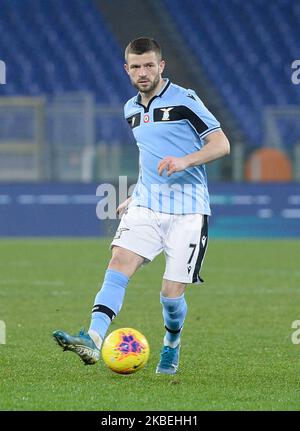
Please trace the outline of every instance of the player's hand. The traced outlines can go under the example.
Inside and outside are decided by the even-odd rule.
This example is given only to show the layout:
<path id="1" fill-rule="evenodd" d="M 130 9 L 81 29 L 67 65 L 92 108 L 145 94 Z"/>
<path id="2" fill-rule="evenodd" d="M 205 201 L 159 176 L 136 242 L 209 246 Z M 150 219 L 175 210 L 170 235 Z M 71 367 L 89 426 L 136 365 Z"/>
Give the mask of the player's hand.
<path id="1" fill-rule="evenodd" d="M 168 156 L 163 159 L 163 161 L 162 159 L 158 165 L 158 172 L 160 177 L 165 169 L 167 173 L 167 176 L 169 176 L 176 172 L 182 171 L 188 167 L 188 164 L 185 158 L 186 157 L 181 157 Z"/>
<path id="2" fill-rule="evenodd" d="M 120 217 L 124 214 L 131 200 L 131 197 L 130 197 L 124 201 L 124 202 L 119 205 L 116 211 L 117 213 Z"/>

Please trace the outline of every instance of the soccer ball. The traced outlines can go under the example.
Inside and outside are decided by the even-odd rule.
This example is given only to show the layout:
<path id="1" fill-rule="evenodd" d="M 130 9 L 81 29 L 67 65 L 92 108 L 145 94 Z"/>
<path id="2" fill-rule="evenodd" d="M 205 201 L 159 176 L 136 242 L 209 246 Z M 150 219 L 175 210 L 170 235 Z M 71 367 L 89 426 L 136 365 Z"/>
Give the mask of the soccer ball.
<path id="1" fill-rule="evenodd" d="M 121 329 L 114 330 L 104 341 L 102 348 L 102 356 L 105 363 L 112 371 L 122 374 L 129 374 L 134 373 L 144 367 L 148 360 L 150 351 L 149 345 L 144 335 L 135 329 L 129 328 L 119 328 Z"/>

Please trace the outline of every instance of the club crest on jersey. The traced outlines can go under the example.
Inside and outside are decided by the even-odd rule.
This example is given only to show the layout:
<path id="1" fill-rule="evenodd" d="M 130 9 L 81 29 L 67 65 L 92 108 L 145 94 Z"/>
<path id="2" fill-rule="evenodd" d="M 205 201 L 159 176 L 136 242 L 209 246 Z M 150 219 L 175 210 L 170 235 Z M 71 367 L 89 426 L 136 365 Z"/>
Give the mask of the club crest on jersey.
<path id="1" fill-rule="evenodd" d="M 150 119 L 149 115 L 147 114 L 145 114 L 144 117 L 144 123 L 148 123 Z"/>
<path id="2" fill-rule="evenodd" d="M 165 108 L 159 109 L 163 112 L 163 116 L 161 120 L 162 121 L 168 121 L 170 119 L 170 115 L 169 112 L 174 108 L 172 107 L 170 108 Z"/>

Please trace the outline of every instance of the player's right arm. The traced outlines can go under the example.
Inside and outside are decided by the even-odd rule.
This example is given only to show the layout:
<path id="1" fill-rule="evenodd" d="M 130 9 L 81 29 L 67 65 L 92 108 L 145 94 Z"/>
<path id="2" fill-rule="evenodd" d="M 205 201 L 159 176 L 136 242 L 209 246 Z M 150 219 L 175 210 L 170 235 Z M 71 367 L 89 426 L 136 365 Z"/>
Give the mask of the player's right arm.
<path id="1" fill-rule="evenodd" d="M 207 163 L 213 161 L 230 153 L 230 145 L 228 140 L 226 136 L 222 130 L 218 130 L 210 133 L 204 138 L 205 144 L 200 150 L 185 156 L 184 158 L 187 164 L 187 168 L 196 166 Z"/>

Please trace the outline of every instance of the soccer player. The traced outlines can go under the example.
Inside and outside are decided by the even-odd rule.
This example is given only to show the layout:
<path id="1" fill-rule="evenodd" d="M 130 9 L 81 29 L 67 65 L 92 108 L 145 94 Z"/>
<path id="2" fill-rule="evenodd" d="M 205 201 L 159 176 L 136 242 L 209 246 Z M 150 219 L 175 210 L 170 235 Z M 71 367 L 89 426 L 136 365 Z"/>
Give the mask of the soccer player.
<path id="1" fill-rule="evenodd" d="M 163 374 L 174 374 L 178 371 L 181 335 L 187 312 L 185 293 L 187 284 L 201 282 L 200 271 L 208 241 L 208 218 L 210 211 L 205 164 L 228 154 L 230 150 L 229 143 L 218 122 L 205 106 L 193 90 L 183 88 L 162 77 L 165 65 L 159 44 L 155 40 L 148 38 L 139 38 L 129 43 L 125 51 L 125 68 L 133 86 L 137 88 L 138 94 L 127 102 L 124 109 L 125 118 L 131 127 L 139 149 L 140 161 L 139 177 L 132 196 L 119 206 L 117 210 L 122 217 L 112 244 L 112 256 L 106 271 L 102 287 L 95 298 L 90 327 L 87 333 L 82 332 L 73 336 L 59 330 L 52 334 L 63 350 L 70 350 L 78 354 L 85 364 L 93 364 L 99 361 L 101 346 L 111 322 L 121 310 L 127 286 L 134 273 L 145 263 L 151 261 L 163 251 L 166 263 L 160 296 L 163 318 L 166 330 L 160 357 L 156 372 Z"/>

